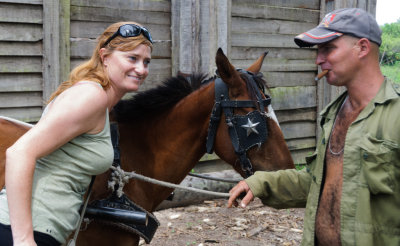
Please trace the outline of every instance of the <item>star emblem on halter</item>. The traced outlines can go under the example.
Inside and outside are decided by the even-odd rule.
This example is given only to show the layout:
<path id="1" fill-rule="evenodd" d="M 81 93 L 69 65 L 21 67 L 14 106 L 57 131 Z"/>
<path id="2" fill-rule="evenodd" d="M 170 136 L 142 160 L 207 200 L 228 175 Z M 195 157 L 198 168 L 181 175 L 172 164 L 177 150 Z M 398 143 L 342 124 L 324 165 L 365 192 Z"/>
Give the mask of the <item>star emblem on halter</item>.
<path id="1" fill-rule="evenodd" d="M 259 123 L 260 122 L 254 123 L 249 119 L 248 120 L 247 124 L 241 126 L 241 127 L 246 129 L 247 133 L 247 137 L 248 136 L 252 133 L 259 134 L 259 133 L 256 128 L 256 127 Z"/>

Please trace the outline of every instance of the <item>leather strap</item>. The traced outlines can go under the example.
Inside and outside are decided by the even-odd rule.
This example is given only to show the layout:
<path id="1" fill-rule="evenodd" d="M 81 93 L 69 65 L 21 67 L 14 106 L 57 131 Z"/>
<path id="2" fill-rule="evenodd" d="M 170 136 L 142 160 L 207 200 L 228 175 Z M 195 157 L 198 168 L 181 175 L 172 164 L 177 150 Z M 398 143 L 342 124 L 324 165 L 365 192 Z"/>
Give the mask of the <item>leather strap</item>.
<path id="1" fill-rule="evenodd" d="M 207 140 L 206 141 L 206 149 L 207 153 L 212 153 L 214 149 L 214 145 L 217 129 L 223 112 L 225 116 L 226 123 L 228 126 L 228 130 L 235 152 L 239 157 L 241 165 L 247 176 L 253 175 L 252 165 L 246 154 L 248 148 L 243 148 L 240 143 L 241 140 L 234 126 L 236 122 L 234 112 L 234 108 L 258 108 L 257 114 L 265 115 L 265 109 L 271 102 L 271 98 L 267 96 L 267 98 L 263 98 L 260 89 L 254 79 L 254 77 L 263 76 L 259 74 L 255 75 L 245 70 L 238 70 L 248 81 L 250 86 L 254 87 L 257 99 L 257 101 L 246 100 L 240 101 L 234 101 L 230 100 L 228 86 L 223 82 L 221 78 L 217 78 L 215 81 L 215 103 L 210 118 Z M 265 127 L 265 134 L 267 134 L 267 130 Z"/>
<path id="2" fill-rule="evenodd" d="M 159 225 L 159 222 L 155 216 L 139 206 L 132 201 L 125 195 L 122 195 L 120 198 L 116 193 L 117 187 L 115 187 L 113 192 L 110 197 L 103 200 L 97 201 L 93 201 L 90 206 L 97 208 L 106 208 L 108 207 L 122 209 L 128 212 L 130 211 L 133 212 L 145 213 L 148 220 L 146 224 L 139 224 L 123 222 L 118 222 L 107 220 L 100 218 L 94 218 L 99 222 L 120 228 L 131 233 L 138 235 L 145 239 L 146 243 L 150 243 Z M 121 167 L 120 157 L 121 157 L 119 145 L 119 136 L 118 123 L 112 122 L 110 125 L 111 133 L 111 137 L 112 143 L 114 150 L 114 157 L 113 166 L 117 167 Z"/>
<path id="3" fill-rule="evenodd" d="M 80 229 L 82 222 L 84 218 L 85 213 L 92 190 L 93 185 L 96 176 L 92 176 L 92 178 L 88 188 L 88 193 L 82 208 L 81 210 L 80 219 L 79 219 L 77 228 L 75 230 L 74 237 L 68 242 L 68 246 L 75 246 L 76 242 Z"/>

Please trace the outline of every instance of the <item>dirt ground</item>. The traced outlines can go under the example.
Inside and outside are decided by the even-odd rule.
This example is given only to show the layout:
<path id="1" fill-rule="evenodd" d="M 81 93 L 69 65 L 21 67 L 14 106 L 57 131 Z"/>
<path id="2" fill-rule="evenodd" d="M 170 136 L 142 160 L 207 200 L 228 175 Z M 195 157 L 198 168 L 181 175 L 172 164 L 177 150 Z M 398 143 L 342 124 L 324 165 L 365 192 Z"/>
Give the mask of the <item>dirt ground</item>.
<path id="1" fill-rule="evenodd" d="M 219 200 L 206 201 L 201 204 L 184 207 L 166 209 L 154 212 L 161 224 L 150 244 L 152 246 L 186 246 L 190 245 L 203 246 L 212 246 L 216 245 L 233 246 L 241 245 L 250 246 L 279 245 L 288 246 L 299 245 L 301 241 L 303 223 L 304 209 L 283 209 L 279 210 L 271 208 L 265 206 L 257 199 L 246 209 L 226 207 L 227 200 Z M 146 245 L 143 240 L 140 245 Z"/>

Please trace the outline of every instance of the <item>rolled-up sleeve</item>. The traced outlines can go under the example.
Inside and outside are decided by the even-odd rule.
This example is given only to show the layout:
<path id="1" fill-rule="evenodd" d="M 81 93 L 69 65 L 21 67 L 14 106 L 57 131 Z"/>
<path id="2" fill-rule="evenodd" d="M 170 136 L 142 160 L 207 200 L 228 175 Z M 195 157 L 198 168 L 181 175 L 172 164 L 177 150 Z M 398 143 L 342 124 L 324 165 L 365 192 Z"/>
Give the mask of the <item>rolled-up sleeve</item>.
<path id="1" fill-rule="evenodd" d="M 305 207 L 311 182 L 311 175 L 305 168 L 301 170 L 290 169 L 271 172 L 259 171 L 252 176 L 246 179 L 245 181 L 249 186 L 254 195 L 260 199 L 266 205 L 276 208 Z"/>

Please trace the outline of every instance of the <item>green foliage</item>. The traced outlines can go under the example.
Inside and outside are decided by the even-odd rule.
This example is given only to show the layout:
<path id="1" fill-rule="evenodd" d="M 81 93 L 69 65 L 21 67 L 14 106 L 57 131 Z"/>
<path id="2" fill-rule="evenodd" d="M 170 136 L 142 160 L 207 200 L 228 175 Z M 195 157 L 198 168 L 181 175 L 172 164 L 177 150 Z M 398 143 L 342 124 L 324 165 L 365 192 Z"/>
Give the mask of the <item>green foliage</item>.
<path id="1" fill-rule="evenodd" d="M 386 24 L 383 26 L 381 26 L 382 32 L 382 44 L 380 48 L 380 59 L 381 65 L 395 65 L 397 61 L 398 63 L 400 60 L 400 18 L 396 23 Z"/>
<path id="2" fill-rule="evenodd" d="M 383 74 L 395 82 L 400 84 L 400 63 L 399 61 L 392 65 L 385 65 L 381 66 L 381 70 Z"/>

